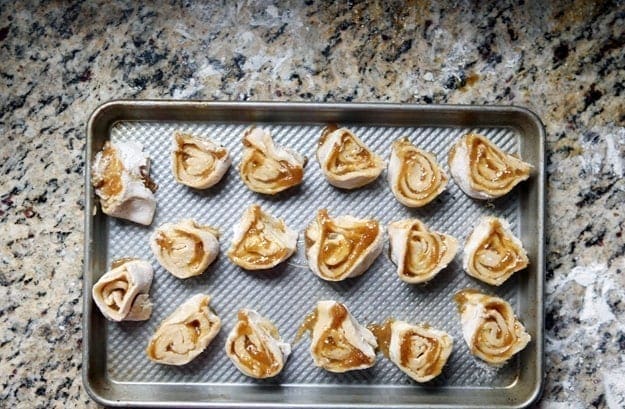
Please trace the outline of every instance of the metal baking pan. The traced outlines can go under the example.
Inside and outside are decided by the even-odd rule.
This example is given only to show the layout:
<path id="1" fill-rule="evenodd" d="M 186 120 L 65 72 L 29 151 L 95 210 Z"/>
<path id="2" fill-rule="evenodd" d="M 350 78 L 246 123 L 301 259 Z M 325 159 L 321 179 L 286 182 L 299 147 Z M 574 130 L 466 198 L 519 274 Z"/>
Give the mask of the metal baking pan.
<path id="1" fill-rule="evenodd" d="M 540 396 L 543 376 L 544 187 L 544 129 L 537 116 L 524 108 L 495 106 L 429 106 L 389 104 L 235 103 L 163 101 L 112 101 L 101 106 L 92 114 L 87 127 L 86 169 L 90 169 L 95 154 L 107 139 L 140 141 L 152 159 L 151 177 L 159 184 L 157 212 L 152 226 L 144 227 L 107 217 L 97 210 L 89 173 L 86 177 L 86 208 L 85 231 L 83 376 L 85 388 L 98 403 L 111 406 L 190 407 L 373 407 L 396 408 L 453 407 L 508 408 L 528 406 Z M 332 215 L 348 214 L 377 218 L 385 224 L 404 217 L 418 217 L 437 230 L 452 234 L 463 242 L 479 215 L 492 214 L 507 218 L 524 243 L 532 264 L 498 289 L 481 283 L 462 272 L 460 255 L 428 285 L 409 285 L 399 280 L 386 251 L 363 276 L 338 283 L 327 283 L 315 277 L 306 267 L 301 233 L 298 252 L 286 263 L 266 273 L 245 272 L 230 263 L 224 253 L 230 244 L 231 228 L 250 203 L 257 203 L 301 232 L 321 206 L 329 208 Z M 345 303 L 361 323 L 380 322 L 390 316 L 412 322 L 427 322 L 452 334 L 455 348 L 441 376 L 426 385 L 417 385 L 382 355 L 372 369 L 333 375 L 313 365 L 306 338 L 296 345 L 284 371 L 276 378 L 260 382 L 243 376 L 228 360 L 223 350 L 226 336 L 234 324 L 238 308 L 254 308 L 274 321 L 286 340 L 292 341 L 302 320 L 319 299 L 335 299 Z M 350 128 L 375 151 L 388 159 L 391 141 L 404 136 L 436 154 L 445 169 L 448 149 L 457 138 L 470 131 L 483 133 L 508 152 L 516 152 L 536 167 L 532 178 L 503 198 L 488 202 L 474 201 L 462 193 L 452 179 L 445 193 L 423 209 L 408 209 L 397 202 L 388 187 L 385 174 L 369 186 L 353 191 L 342 191 L 329 185 L 321 174 L 314 153 L 322 129 L 328 123 L 337 123 Z M 309 157 L 302 186 L 270 198 L 248 191 L 233 166 L 219 185 L 206 191 L 196 191 L 175 183 L 170 170 L 171 137 L 175 129 L 217 139 L 232 150 L 235 165 L 241 158 L 241 132 L 251 124 L 270 128 L 278 143 L 292 147 Z M 452 296 L 457 291 L 470 286 L 508 299 L 534 340 L 504 368 L 493 369 L 472 358 L 462 337 L 459 318 Z M 168 367 L 151 363 L 144 354 L 145 345 L 159 323 L 184 299 L 197 292 L 208 292 L 223 323 L 222 331 L 205 352 L 185 367 Z M 150 252 L 147 238 L 156 225 L 186 217 L 221 227 L 221 256 L 202 276 L 182 281 L 162 270 Z M 149 260 L 156 269 L 151 295 L 155 308 L 150 321 L 116 324 L 105 320 L 93 303 L 89 292 L 93 284 L 109 267 L 112 260 L 122 257 L 139 257 Z"/>

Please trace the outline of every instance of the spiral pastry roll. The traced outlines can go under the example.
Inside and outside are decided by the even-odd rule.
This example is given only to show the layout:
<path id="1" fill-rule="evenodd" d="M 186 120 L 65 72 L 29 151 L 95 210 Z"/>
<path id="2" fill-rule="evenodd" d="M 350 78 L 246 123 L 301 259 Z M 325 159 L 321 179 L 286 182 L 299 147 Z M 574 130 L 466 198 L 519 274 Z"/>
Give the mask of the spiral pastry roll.
<path id="1" fill-rule="evenodd" d="M 151 225 L 156 206 L 156 201 L 153 193 L 157 187 L 149 178 L 150 159 L 143 151 L 142 145 L 133 141 L 121 142 L 114 142 L 107 141 L 102 150 L 96 154 L 92 168 L 92 183 L 95 189 L 95 193 L 99 197 L 102 210 L 107 215 L 127 220 L 144 225 Z"/>
<path id="2" fill-rule="evenodd" d="M 451 174 L 460 187 L 467 195 L 476 199 L 491 199 L 500 197 L 508 193 L 519 183 L 529 178 L 533 166 L 512 155 L 505 153 L 496 146 L 485 137 L 479 134 L 469 133 L 460 139 L 449 151 L 448 162 Z"/>
<path id="3" fill-rule="evenodd" d="M 137 259 L 126 259 L 119 263 L 114 263 L 114 268 L 102 276 L 92 288 L 92 298 L 105 318 L 114 321 L 140 321 L 149 319 L 152 311 L 152 304 L 149 299 L 149 292 L 153 277 L 153 268 L 148 262 Z"/>
<path id="4" fill-rule="evenodd" d="M 382 325 L 373 325 L 369 327 L 376 337 L 379 346 L 383 353 L 405 373 L 416 381 L 421 383 L 430 381 L 440 374 L 452 351 L 453 345 L 453 339 L 446 332 L 435 329 L 426 324 L 420 325 L 413 325 L 403 321 L 389 320 Z"/>
<path id="5" fill-rule="evenodd" d="M 202 294 L 197 294 L 183 303 L 169 316 L 163 321 L 149 341 L 146 351 L 148 358 L 157 363 L 171 365 L 183 365 L 191 361 L 204 351 L 221 329 L 221 320 L 210 307 L 210 296 Z"/>
<path id="6" fill-rule="evenodd" d="M 231 164 L 231 160 L 228 150 L 222 146 L 209 139 L 202 139 L 189 134 L 179 132 L 175 132 L 173 137 L 172 168 L 173 174 L 177 182 L 198 189 L 205 189 L 213 186 L 219 182 L 227 171 Z"/>
<path id="7" fill-rule="evenodd" d="M 306 254 L 310 269 L 317 276 L 328 281 L 340 281 L 350 277 L 355 277 L 361 275 L 370 267 L 381 252 L 383 247 L 383 231 L 378 221 L 359 219 L 346 215 L 331 219 L 326 208 L 318 211 L 316 219 L 308 226 L 305 232 L 306 248 Z"/>
<path id="8" fill-rule="evenodd" d="M 454 298 L 458 305 L 461 316 L 461 321 L 464 339 L 469 347 L 471 353 L 488 363 L 497 366 L 502 365 L 514 355 L 525 348 L 531 339 L 524 327 L 515 316 L 510 304 L 500 298 L 483 294 L 475 290 L 463 290 L 456 294 Z"/>
<path id="9" fill-rule="evenodd" d="M 397 273 L 401 280 L 410 283 L 422 283 L 430 280 L 452 261 L 458 249 L 458 241 L 452 236 L 429 230 L 426 225 L 417 219 L 407 219 L 393 222 L 388 225 L 388 230 L 390 242 L 390 252 L 391 260 L 397 265 Z"/>
<path id="10" fill-rule="evenodd" d="M 335 129 L 331 127 L 325 130 L 321 137 L 317 151 L 317 158 L 322 171 L 330 184 L 343 189 L 353 189 L 361 187 L 374 181 L 381 173 L 385 165 L 383 159 L 368 148 L 362 141 L 346 128 Z"/>
<path id="11" fill-rule="evenodd" d="M 246 210 L 241 221 L 233 227 L 234 235 L 231 247 L 228 252 L 228 256 L 233 263 L 247 270 L 258 270 L 271 268 L 286 260 L 295 252 L 298 234 L 287 226 L 281 219 L 274 218 L 269 214 L 262 211 L 259 205 L 254 204 Z"/>
<path id="12" fill-rule="evenodd" d="M 272 377 L 278 375 L 282 370 L 291 350 L 290 344 L 283 342 L 276 327 L 272 322 L 261 316 L 255 310 L 243 309 L 238 312 L 238 321 L 226 340 L 225 350 L 228 357 L 241 372 L 248 376 L 259 379 Z"/>
<path id="13" fill-rule="evenodd" d="M 364 369 L 374 366 L 376 359 L 375 349 L 378 343 L 372 332 L 357 322 L 344 305 L 334 301 L 318 301 L 314 315 L 314 320 L 311 324 L 312 338 L 310 352 L 316 366 L 321 367 L 331 372 L 341 373 L 353 370 Z"/>
<path id="14" fill-rule="evenodd" d="M 509 223 L 504 219 L 493 217 L 483 217 L 467 239 L 464 249 L 463 260 L 463 268 L 469 275 L 489 284 L 498 286 L 505 282 L 512 274 L 525 268 L 529 265 L 529 260 L 520 240 L 511 232 Z"/>
<path id="15" fill-rule="evenodd" d="M 428 152 L 419 149 L 406 139 L 402 139 L 393 143 L 391 155 L 388 167 L 388 178 L 391 189 L 398 201 L 408 207 L 422 207 L 434 200 L 445 188 L 448 181 L 448 177 L 438 164 L 434 155 Z"/>
<path id="16" fill-rule="evenodd" d="M 162 267 L 178 278 L 187 278 L 199 275 L 215 260 L 219 252 L 218 230 L 210 226 L 201 225 L 192 219 L 185 219 L 176 224 L 166 223 L 154 231 L 150 238 L 150 246 L 153 253 Z"/>
<path id="17" fill-rule="evenodd" d="M 291 187 L 301 184 L 303 180 L 303 170 L 306 160 L 302 155 L 290 149 L 275 144 L 268 130 L 252 127 L 245 131 L 243 139 L 244 150 L 243 157 L 239 170 L 241 178 L 251 191 L 260 193 L 274 195 Z"/>

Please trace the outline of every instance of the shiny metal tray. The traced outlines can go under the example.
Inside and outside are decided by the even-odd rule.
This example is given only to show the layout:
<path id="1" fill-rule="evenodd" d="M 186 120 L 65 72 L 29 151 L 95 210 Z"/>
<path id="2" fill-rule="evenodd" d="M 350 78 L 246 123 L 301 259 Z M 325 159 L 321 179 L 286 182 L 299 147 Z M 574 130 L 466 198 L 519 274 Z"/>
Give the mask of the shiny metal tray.
<path id="1" fill-rule="evenodd" d="M 90 118 L 87 131 L 86 170 L 105 140 L 139 140 L 152 159 L 152 177 L 160 186 L 156 194 L 158 208 L 152 227 L 144 227 L 105 216 L 97 208 L 88 171 L 86 177 L 86 206 L 85 231 L 83 376 L 85 388 L 98 403 L 112 406 L 189 407 L 468 407 L 524 407 L 540 396 L 543 374 L 544 189 L 544 129 L 536 115 L 522 108 L 491 106 L 429 106 L 384 104 L 232 103 L 155 101 L 115 101 L 100 106 Z M 490 214 L 506 217 L 523 242 L 532 261 L 527 271 L 519 273 L 498 289 L 481 283 L 462 272 L 460 255 L 428 285 L 409 285 L 399 280 L 386 251 L 363 276 L 338 283 L 323 282 L 307 270 L 301 234 L 298 252 L 286 263 L 266 273 L 245 272 L 230 263 L 225 255 L 231 239 L 231 228 L 249 204 L 256 202 L 301 232 L 321 206 L 329 208 L 332 215 L 348 214 L 378 218 L 384 223 L 414 215 L 436 229 L 454 235 L 463 242 L 479 215 Z M 417 385 L 382 355 L 372 369 L 334 375 L 314 366 L 308 351 L 308 338 L 296 345 L 283 373 L 274 379 L 259 381 L 245 377 L 229 362 L 223 350 L 226 336 L 235 322 L 237 309 L 253 308 L 275 321 L 285 339 L 292 342 L 301 320 L 320 299 L 335 299 L 345 303 L 361 323 L 380 322 L 390 316 L 412 322 L 427 322 L 452 334 L 455 348 L 441 376 L 428 384 Z M 323 125 L 334 122 L 349 127 L 375 151 L 388 159 L 391 142 L 404 135 L 423 148 L 434 152 L 445 169 L 448 149 L 456 139 L 470 130 L 483 133 L 508 152 L 517 152 L 537 169 L 533 177 L 502 199 L 483 203 L 469 198 L 451 180 L 445 193 L 424 209 L 408 209 L 397 202 L 388 187 L 385 173 L 372 185 L 353 191 L 341 191 L 329 185 L 321 174 L 314 153 Z M 494 370 L 471 357 L 461 334 L 460 320 L 452 297 L 455 292 L 468 286 L 498 295 L 511 302 L 534 341 L 504 368 Z M 184 367 L 168 367 L 151 363 L 144 354 L 145 344 L 157 326 L 182 300 L 199 291 L 213 295 L 213 305 L 223 321 L 223 329 L 203 355 Z M 241 133 L 251 123 L 270 128 L 277 142 L 293 148 L 309 157 L 303 185 L 272 198 L 249 192 L 234 169 L 241 157 Z M 147 239 L 157 225 L 185 217 L 221 227 L 221 256 L 202 276 L 185 280 L 176 279 L 160 267 L 149 250 Z M 150 260 L 156 271 L 151 296 L 155 306 L 151 320 L 143 322 L 112 323 L 105 320 L 92 302 L 89 289 L 108 268 L 112 259 L 135 256 Z M 235 162 L 221 183 L 209 190 L 199 192 L 175 183 L 170 170 L 171 136 L 176 129 L 214 138 L 230 148 Z"/>

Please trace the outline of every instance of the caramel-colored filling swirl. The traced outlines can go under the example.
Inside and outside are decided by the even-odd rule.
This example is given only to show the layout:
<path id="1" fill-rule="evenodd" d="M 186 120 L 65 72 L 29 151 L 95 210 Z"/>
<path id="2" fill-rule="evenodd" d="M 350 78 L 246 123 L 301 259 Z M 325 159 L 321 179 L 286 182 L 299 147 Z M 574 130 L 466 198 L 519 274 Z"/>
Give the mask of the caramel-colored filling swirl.
<path id="1" fill-rule="evenodd" d="M 178 145 L 174 153 L 174 166 L 176 167 L 178 178 L 186 182 L 193 181 L 200 181 L 206 179 L 213 173 L 217 161 L 223 160 L 227 153 L 226 149 L 220 148 L 213 151 L 205 148 L 196 142 L 191 138 L 181 134 L 176 134 L 176 140 Z"/>
<path id="2" fill-rule="evenodd" d="M 395 188 L 399 194 L 407 200 L 411 201 L 415 206 L 421 206 L 430 202 L 440 193 L 442 185 L 446 183 L 447 179 L 446 175 L 442 172 L 433 155 L 427 153 L 416 148 L 406 140 L 395 142 L 394 150 L 399 159 L 401 164 L 398 179 Z"/>
<path id="3" fill-rule="evenodd" d="M 97 180 L 94 179 L 94 187 L 98 189 L 104 199 L 118 195 L 123 190 L 122 175 L 124 171 L 124 167 L 121 161 L 117 156 L 117 152 L 113 145 L 107 142 L 102 152 L 102 161 L 104 162 L 105 166 L 103 173 Z"/>
<path id="4" fill-rule="evenodd" d="M 407 250 L 404 263 L 405 267 L 404 275 L 411 277 L 427 276 L 435 270 L 448 249 L 443 235 L 429 231 L 421 222 L 415 222 L 412 226 L 408 235 Z"/>
<path id="5" fill-rule="evenodd" d="M 174 228 L 167 231 L 160 231 L 156 239 L 156 241 L 160 249 L 160 256 L 164 258 L 167 264 L 181 268 L 188 269 L 193 273 L 199 273 L 208 255 L 205 250 L 201 239 L 194 234 L 181 229 Z"/>
<path id="6" fill-rule="evenodd" d="M 507 193 L 522 179 L 528 177 L 530 170 L 529 165 L 519 166 L 520 161 L 514 161 L 505 153 L 492 144 L 482 136 L 475 134 L 469 134 L 466 138 L 467 147 L 469 154 L 470 178 L 472 187 L 478 190 L 485 191 L 494 196 L 499 196 Z"/>
<path id="7" fill-rule="evenodd" d="M 245 160 L 241 163 L 240 173 L 245 183 L 252 188 L 263 191 L 273 191 L 278 192 L 301 183 L 303 179 L 303 169 L 300 165 L 291 163 L 285 160 L 278 160 L 267 155 L 244 139 L 243 144 L 248 149 L 253 149 L 252 153 L 246 156 Z"/>
<path id="8" fill-rule="evenodd" d="M 347 131 L 343 131 L 338 144 L 333 149 L 330 154 L 328 162 L 328 171 L 336 175 L 342 175 L 353 172 L 364 170 L 375 167 L 376 163 L 372 153 L 366 147 L 361 144 Z"/>
<path id="9" fill-rule="evenodd" d="M 240 364 L 244 366 L 258 378 L 268 377 L 274 375 L 280 370 L 282 365 L 280 360 L 275 357 L 257 332 L 252 327 L 246 314 L 239 312 L 238 317 L 239 320 L 236 327 L 236 337 L 234 341 L 230 346 L 230 353 L 235 355 Z"/>
<path id="10" fill-rule="evenodd" d="M 259 206 L 254 206 L 253 209 L 254 222 L 234 251 L 231 256 L 239 259 L 251 264 L 260 265 L 266 265 L 276 260 L 285 258 L 289 251 L 272 232 L 271 228 L 266 228 L 266 224 L 271 224 L 273 228 L 285 232 L 285 227 L 281 222 L 277 224 L 262 216 L 261 210 Z"/>
<path id="11" fill-rule="evenodd" d="M 424 331 L 410 330 L 400 334 L 400 364 L 420 377 L 433 376 L 439 375 L 446 360 L 446 356 L 444 356 L 444 348 L 439 338 L 429 335 Z"/>
<path id="12" fill-rule="evenodd" d="M 347 341 L 342 325 L 345 320 L 348 319 L 348 311 L 343 305 L 336 303 L 331 310 L 331 324 L 324 331 L 314 347 L 314 354 L 326 359 L 331 367 L 337 367 L 346 369 L 358 367 L 366 364 L 369 365 L 374 361 L 366 355 L 360 350 L 356 348 Z"/>
<path id="13" fill-rule="evenodd" d="M 476 250 L 471 256 L 469 263 L 469 267 L 478 278 L 485 278 L 493 282 L 503 279 L 513 273 L 523 268 L 527 265 L 527 259 L 522 249 L 513 242 L 503 230 L 501 224 L 497 221 L 493 221 L 492 230 L 488 237 Z"/>
<path id="14" fill-rule="evenodd" d="M 319 234 L 320 248 L 318 260 L 319 269 L 322 275 L 329 278 L 338 278 L 343 276 L 346 272 L 350 270 L 376 239 L 379 233 L 379 223 L 374 220 L 363 222 L 347 228 L 341 226 L 337 224 L 330 218 L 326 209 L 319 210 L 317 222 L 320 230 Z"/>

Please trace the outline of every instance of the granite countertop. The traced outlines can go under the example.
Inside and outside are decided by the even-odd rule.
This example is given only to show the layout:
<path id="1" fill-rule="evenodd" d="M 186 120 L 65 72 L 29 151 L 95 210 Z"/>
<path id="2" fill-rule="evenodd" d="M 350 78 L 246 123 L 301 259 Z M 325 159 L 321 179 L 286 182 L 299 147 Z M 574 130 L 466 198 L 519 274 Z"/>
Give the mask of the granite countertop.
<path id="1" fill-rule="evenodd" d="M 625 190 L 625 6 L 620 1 L 523 2 L 497 2 L 497 6 L 466 1 L 363 4 L 354 1 L 340 2 L 291 1 L 277 6 L 263 0 L 207 6 L 175 1 L 141 7 L 135 2 L 14 2 L 0 5 L 0 215 L 0 400 L 5 407 L 61 407 L 93 405 L 81 384 L 81 342 L 84 142 L 86 120 L 98 105 L 113 98 L 161 98 L 231 100 L 329 101 L 383 101 L 428 104 L 432 103 L 513 104 L 529 107 L 541 117 L 547 128 L 548 194 L 546 316 L 546 383 L 541 407 L 625 407 L 625 283 L 624 264 Z"/>

